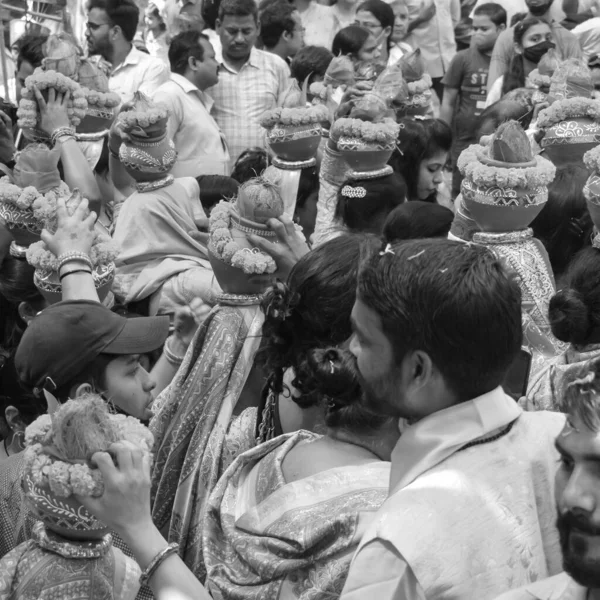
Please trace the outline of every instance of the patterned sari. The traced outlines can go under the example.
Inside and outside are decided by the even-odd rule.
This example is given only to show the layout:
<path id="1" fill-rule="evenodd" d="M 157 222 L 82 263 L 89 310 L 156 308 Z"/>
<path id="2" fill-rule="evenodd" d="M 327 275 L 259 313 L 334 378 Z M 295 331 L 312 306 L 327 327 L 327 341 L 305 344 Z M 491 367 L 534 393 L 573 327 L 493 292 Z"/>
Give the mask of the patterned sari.
<path id="1" fill-rule="evenodd" d="M 286 454 L 298 444 L 318 439 L 318 435 L 304 430 L 273 439 L 244 453 L 235 460 L 219 481 L 211 497 L 207 512 L 204 536 L 204 553 L 209 591 L 215 600 L 332 600 L 339 597 L 345 582 L 352 557 L 363 534 L 387 496 L 390 476 L 390 462 L 376 461 L 365 465 L 334 468 L 294 482 L 286 483 L 281 466 Z"/>
<path id="2" fill-rule="evenodd" d="M 202 534 L 206 504 L 220 474 L 226 435 L 231 423 L 233 412 L 253 364 L 260 342 L 264 315 L 257 304 L 246 306 L 216 306 L 198 331 L 173 382 L 157 401 L 159 407 L 150 427 L 155 437 L 155 461 L 152 477 L 152 514 L 155 524 L 170 541 L 180 543 L 180 555 L 199 580 L 204 581 L 205 571 L 202 556 Z"/>

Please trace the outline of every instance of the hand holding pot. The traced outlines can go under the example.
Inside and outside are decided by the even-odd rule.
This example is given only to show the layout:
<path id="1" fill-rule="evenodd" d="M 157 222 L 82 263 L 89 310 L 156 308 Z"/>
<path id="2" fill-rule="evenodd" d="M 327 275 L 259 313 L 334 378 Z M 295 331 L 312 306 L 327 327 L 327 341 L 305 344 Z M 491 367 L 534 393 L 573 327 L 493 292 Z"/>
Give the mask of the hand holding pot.
<path id="1" fill-rule="evenodd" d="M 66 128 L 70 128 L 71 126 L 67 110 L 70 97 L 70 92 L 61 93 L 52 88 L 48 89 L 48 100 L 46 101 L 37 87 L 32 88 L 40 111 L 40 128 L 50 136 L 58 129 Z"/>

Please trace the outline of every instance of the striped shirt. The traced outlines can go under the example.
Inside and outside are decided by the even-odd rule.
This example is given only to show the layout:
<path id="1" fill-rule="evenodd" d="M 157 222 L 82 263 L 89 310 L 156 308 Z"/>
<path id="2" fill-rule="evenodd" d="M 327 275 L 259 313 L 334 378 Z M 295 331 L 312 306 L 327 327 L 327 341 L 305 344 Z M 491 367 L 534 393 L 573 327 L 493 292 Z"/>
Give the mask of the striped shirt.
<path id="1" fill-rule="evenodd" d="M 277 106 L 280 98 L 288 87 L 289 69 L 285 62 L 278 56 L 253 48 L 248 60 L 237 73 L 224 60 L 220 63 L 219 82 L 207 91 L 214 101 L 212 115 L 223 133 L 228 144 L 232 167 L 239 156 L 245 149 L 255 146 L 265 147 L 265 130 L 260 126 L 259 121 L 264 112 Z"/>

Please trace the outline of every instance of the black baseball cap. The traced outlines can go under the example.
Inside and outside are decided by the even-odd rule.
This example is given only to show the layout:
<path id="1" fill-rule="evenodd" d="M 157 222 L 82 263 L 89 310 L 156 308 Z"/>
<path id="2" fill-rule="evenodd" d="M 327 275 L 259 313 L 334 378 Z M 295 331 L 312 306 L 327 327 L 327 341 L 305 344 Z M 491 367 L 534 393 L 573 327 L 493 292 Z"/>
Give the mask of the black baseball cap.
<path id="1" fill-rule="evenodd" d="M 86 300 L 70 300 L 60 302 L 45 309 L 31 321 L 22 338 L 15 356 L 15 366 L 20 379 L 27 386 L 33 388 L 59 389 L 79 375 L 101 354 L 126 355 L 148 353 L 162 346 L 169 332 L 169 317 L 142 317 L 129 319 L 114 313 L 98 302 Z"/>

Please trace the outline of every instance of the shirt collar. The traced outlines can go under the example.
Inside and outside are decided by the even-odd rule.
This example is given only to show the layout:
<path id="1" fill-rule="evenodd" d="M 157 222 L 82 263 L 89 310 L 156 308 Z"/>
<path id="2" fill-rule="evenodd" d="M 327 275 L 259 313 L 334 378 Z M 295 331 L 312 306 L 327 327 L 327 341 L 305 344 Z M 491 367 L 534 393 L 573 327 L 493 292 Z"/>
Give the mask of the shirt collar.
<path id="1" fill-rule="evenodd" d="M 143 53 L 134 46 L 136 45 L 132 45 L 132 47 L 129 53 L 125 58 L 122 63 L 121 63 L 114 69 L 117 70 L 128 65 L 135 65 L 139 63 Z"/>
<path id="2" fill-rule="evenodd" d="M 192 93 L 196 94 L 209 112 L 213 105 L 214 101 L 211 96 L 201 90 L 184 76 L 175 73 L 171 73 L 170 77 L 173 82 L 182 88 L 182 90 L 187 94 Z"/>
<path id="3" fill-rule="evenodd" d="M 260 55 L 258 50 L 254 47 L 252 47 L 250 55 L 248 61 L 243 65 L 240 71 L 235 71 L 229 67 L 225 61 L 223 56 L 221 60 L 221 65 L 227 70 L 232 73 L 238 73 L 242 70 L 247 66 L 250 66 L 257 69 L 260 68 Z"/>
<path id="4" fill-rule="evenodd" d="M 390 485 L 390 494 L 408 485 L 423 473 L 441 463 L 467 444 L 511 423 L 521 414 L 522 410 L 515 401 L 504 392 L 502 388 L 498 388 L 474 399 L 445 409 L 428 416 L 404 430 L 392 454 L 392 463 Z"/>

